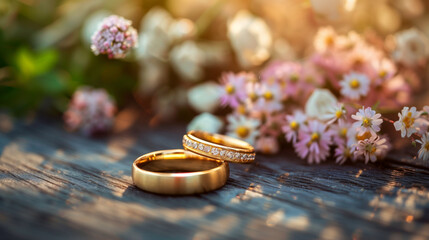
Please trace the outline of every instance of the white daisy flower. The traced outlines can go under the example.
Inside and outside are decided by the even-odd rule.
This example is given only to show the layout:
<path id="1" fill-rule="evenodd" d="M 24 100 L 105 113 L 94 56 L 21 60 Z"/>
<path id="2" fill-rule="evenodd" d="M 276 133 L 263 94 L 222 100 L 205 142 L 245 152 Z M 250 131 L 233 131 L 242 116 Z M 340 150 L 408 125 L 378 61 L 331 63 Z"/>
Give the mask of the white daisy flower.
<path id="1" fill-rule="evenodd" d="M 429 159 L 429 132 L 427 132 L 422 136 L 421 140 L 417 140 L 415 141 L 421 144 L 421 147 L 419 151 L 418 150 L 418 155 L 419 159 L 426 161 Z"/>
<path id="2" fill-rule="evenodd" d="M 229 123 L 227 130 L 228 130 L 227 135 L 243 140 L 253 145 L 256 137 L 260 134 L 257 128 L 260 125 L 260 121 L 257 119 L 248 118 L 242 115 L 236 116 L 238 115 L 228 115 L 227 119 Z"/>
<path id="3" fill-rule="evenodd" d="M 357 114 L 350 116 L 358 122 L 353 123 L 353 127 L 357 129 L 356 130 L 358 134 L 365 134 L 366 132 L 370 132 L 372 136 L 376 135 L 376 133 L 380 131 L 380 126 L 383 121 L 381 118 L 380 120 L 381 114 L 377 113 L 369 107 L 365 108 L 363 107 L 356 113 Z"/>
<path id="4" fill-rule="evenodd" d="M 281 110 L 283 107 L 281 100 L 282 94 L 281 96 L 280 88 L 276 84 L 269 86 L 267 84 L 263 84 L 257 89 L 257 96 L 259 96 L 256 101 L 255 105 L 255 109 L 266 112 L 270 113 L 272 112 Z"/>
<path id="5" fill-rule="evenodd" d="M 337 103 L 333 105 L 331 105 L 329 106 L 326 111 L 323 115 L 319 116 L 319 120 L 320 119 L 324 121 L 327 121 L 328 126 L 329 125 L 335 122 L 336 120 L 341 119 L 345 119 L 346 115 L 346 110 L 343 103 Z"/>
<path id="6" fill-rule="evenodd" d="M 399 119 L 398 121 L 394 122 L 394 126 L 397 131 L 401 131 L 401 137 L 404 138 L 405 136 L 410 137 L 414 132 L 415 134 L 418 130 L 416 129 L 415 122 L 417 118 L 419 118 L 422 113 L 423 112 L 417 111 L 416 112 L 416 107 L 411 107 L 411 109 L 408 107 L 404 107 L 401 112 L 402 113 L 398 113 Z"/>
<path id="7" fill-rule="evenodd" d="M 411 28 L 413 29 L 404 30 L 395 34 L 396 49 L 393 53 L 393 57 L 396 61 L 412 67 L 421 63 L 425 61 L 428 56 L 429 48 L 429 41 L 425 34 L 415 28 Z"/>
<path id="8" fill-rule="evenodd" d="M 357 143 L 355 152 L 354 153 L 355 158 L 364 157 L 366 165 L 369 161 L 374 162 L 377 160 L 377 157 L 381 157 L 385 156 L 389 148 L 387 144 L 387 140 L 384 138 L 380 138 L 379 136 L 375 135 L 368 139 L 362 140 Z"/>
<path id="9" fill-rule="evenodd" d="M 315 48 L 317 52 L 324 52 L 335 47 L 336 39 L 337 39 L 337 35 L 334 29 L 330 26 L 326 27 L 324 27 L 319 29 L 315 37 L 314 42 L 314 48 Z"/>
<path id="10" fill-rule="evenodd" d="M 341 94 L 344 96 L 349 98 L 353 100 L 358 100 L 360 97 L 365 96 L 368 94 L 369 90 L 370 81 L 368 77 L 364 74 L 360 74 L 355 72 L 352 72 L 352 73 L 345 75 L 344 79 L 340 82 L 341 90 Z"/>

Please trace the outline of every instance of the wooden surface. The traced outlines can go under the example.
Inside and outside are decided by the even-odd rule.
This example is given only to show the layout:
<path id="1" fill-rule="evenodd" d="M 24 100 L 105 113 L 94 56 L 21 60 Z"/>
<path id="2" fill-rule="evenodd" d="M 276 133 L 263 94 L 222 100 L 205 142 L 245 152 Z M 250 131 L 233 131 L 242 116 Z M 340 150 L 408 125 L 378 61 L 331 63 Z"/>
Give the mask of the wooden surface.
<path id="1" fill-rule="evenodd" d="M 318 165 L 307 165 L 289 149 L 273 157 L 258 155 L 256 163 L 248 165 L 231 165 L 231 175 L 226 185 L 218 191 L 194 196 L 171 197 L 157 195 L 141 191 L 132 185 L 130 176 L 132 161 L 141 154 L 162 149 L 181 148 L 181 139 L 186 127 L 180 125 L 164 126 L 155 128 L 141 127 L 137 130 L 127 130 L 102 138 L 90 139 L 64 131 L 61 122 L 50 120 L 37 120 L 30 124 L 20 121 L 12 121 L 2 116 L 0 123 L 0 233 L 1 239 L 76 239 L 84 238 L 109 239 L 123 238 L 130 239 L 215 239 L 220 238 L 267 239 L 429 239 L 429 172 L 427 168 L 408 165 L 390 161 L 369 165 L 359 164 L 338 166 L 331 162 Z"/>

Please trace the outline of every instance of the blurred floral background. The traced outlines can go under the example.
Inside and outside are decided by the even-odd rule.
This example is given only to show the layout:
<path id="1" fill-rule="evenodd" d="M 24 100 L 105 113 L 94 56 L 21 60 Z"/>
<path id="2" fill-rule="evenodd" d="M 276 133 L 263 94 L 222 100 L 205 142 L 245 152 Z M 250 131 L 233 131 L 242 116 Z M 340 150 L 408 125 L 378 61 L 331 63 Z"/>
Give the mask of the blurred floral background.
<path id="1" fill-rule="evenodd" d="M 340 109 L 355 106 L 354 112 L 362 106 L 372 107 L 383 114 L 392 114 L 394 119 L 403 106 L 412 105 L 420 109 L 429 104 L 427 59 L 429 52 L 429 2 L 421 0 L 248 0 L 208 0 L 204 1 L 188 0 L 149 1 L 127 0 L 121 1 L 105 0 L 2 0 L 0 4 L 0 106 L 13 115 L 26 116 L 42 113 L 64 118 L 66 127 L 71 130 L 78 130 L 87 135 L 110 129 L 116 118 L 132 113 L 143 116 L 151 125 L 174 121 L 190 122 L 189 129 L 202 129 L 214 132 L 226 131 L 256 144 L 260 151 L 270 153 L 278 152 L 277 138 L 284 139 L 294 141 L 293 136 L 287 137 L 287 128 L 293 121 L 285 116 L 299 108 L 303 109 L 317 88 L 329 88 L 334 97 L 345 103 Z M 94 45 L 94 36 L 103 20 L 110 15 L 117 15 L 132 21 L 124 25 L 125 37 L 136 33 L 136 38 L 129 38 L 129 45 L 105 54 L 102 45 Z M 353 95 L 353 89 L 366 85 L 370 89 Z M 240 88 L 246 88 L 244 97 L 230 94 Z M 238 77 L 255 84 L 239 85 Z M 277 99 L 281 106 L 266 103 L 272 99 Z M 314 96 L 318 102 L 332 98 Z"/>

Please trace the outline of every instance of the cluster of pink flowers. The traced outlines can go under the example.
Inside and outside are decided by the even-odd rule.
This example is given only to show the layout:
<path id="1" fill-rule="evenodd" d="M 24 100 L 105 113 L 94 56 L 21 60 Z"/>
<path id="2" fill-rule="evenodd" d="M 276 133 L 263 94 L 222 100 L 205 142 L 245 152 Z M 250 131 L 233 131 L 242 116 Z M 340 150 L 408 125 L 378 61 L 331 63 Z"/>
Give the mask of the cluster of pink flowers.
<path id="1" fill-rule="evenodd" d="M 309 163 L 319 163 L 326 160 L 330 155 L 331 147 L 335 148 L 334 156 L 336 163 L 342 164 L 348 160 L 354 161 L 359 160 L 364 160 L 366 164 L 370 161 L 373 162 L 385 156 L 390 147 L 386 137 L 380 135 L 381 125 L 383 121 L 380 114 L 368 107 L 359 109 L 355 114 L 348 116 L 342 104 L 339 104 L 334 116 L 330 119 L 321 120 L 323 118 L 312 118 L 307 116 L 298 110 L 291 115 L 286 116 L 287 122 L 282 128 L 288 142 L 292 143 L 299 157 L 307 159 Z M 330 115 L 329 111 L 326 115 Z"/>
<path id="2" fill-rule="evenodd" d="M 137 42 L 137 32 L 131 25 L 131 21 L 125 19 L 119 16 L 111 15 L 103 20 L 100 25 L 98 29 L 92 37 L 92 41 L 91 48 L 95 55 L 104 54 L 108 55 L 109 58 L 124 58 L 127 52 L 132 48 L 136 46 Z"/>
<path id="3" fill-rule="evenodd" d="M 378 102 L 380 107 L 387 109 L 397 108 L 409 102 L 411 89 L 406 80 L 407 76 L 413 72 L 410 70 L 393 62 L 386 52 L 369 44 L 358 34 L 354 32 L 350 32 L 345 35 L 340 35 L 331 27 L 320 28 L 315 38 L 314 43 L 315 53 L 308 59 L 321 70 L 325 78 L 333 86 L 334 90 L 339 92 L 344 102 L 358 103 L 362 105 L 370 106 Z"/>
<path id="4" fill-rule="evenodd" d="M 337 163 L 342 164 L 348 160 L 354 161 L 362 160 L 366 163 L 373 162 L 384 157 L 390 148 L 390 144 L 386 136 L 381 134 L 382 116 L 369 106 L 373 106 L 377 109 L 397 109 L 409 102 L 411 89 L 404 77 L 402 68 L 390 59 L 384 51 L 369 44 L 359 35 L 352 32 L 346 35 L 339 35 L 330 27 L 319 30 L 314 42 L 315 54 L 300 62 L 273 62 L 260 72 L 260 76 L 247 72 L 235 73 L 224 73 L 220 80 L 222 92 L 221 105 L 230 107 L 233 111 L 227 118 L 227 134 L 244 140 L 254 145 L 258 151 L 265 153 L 276 153 L 279 149 L 279 139 L 284 138 L 293 145 L 298 156 L 310 163 L 319 163 L 328 159 L 332 152 Z M 418 155 L 423 159 L 429 158 L 429 135 L 420 131 L 427 131 L 425 114 L 405 107 L 394 127 L 402 131 L 402 135 L 420 134 L 419 144 L 423 145 Z"/>
<path id="5" fill-rule="evenodd" d="M 72 131 L 79 130 L 85 135 L 92 135 L 108 131 L 112 127 L 116 110 L 115 103 L 104 89 L 94 89 L 87 87 L 81 87 L 74 93 L 67 110 L 64 114 L 64 120 L 67 128 Z"/>

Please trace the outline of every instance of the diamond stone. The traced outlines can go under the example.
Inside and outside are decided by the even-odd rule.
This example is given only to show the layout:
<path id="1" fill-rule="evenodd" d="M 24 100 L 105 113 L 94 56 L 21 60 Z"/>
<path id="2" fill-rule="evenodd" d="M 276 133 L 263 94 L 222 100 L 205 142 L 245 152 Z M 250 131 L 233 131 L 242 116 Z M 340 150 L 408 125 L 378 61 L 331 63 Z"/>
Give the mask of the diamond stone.
<path id="1" fill-rule="evenodd" d="M 218 155 L 219 153 L 219 149 L 217 148 L 213 148 L 212 147 L 211 152 L 213 155 Z"/>
<path id="2" fill-rule="evenodd" d="M 197 149 L 198 145 L 197 142 L 192 142 L 192 148 Z"/>
<path id="3" fill-rule="evenodd" d="M 198 149 L 202 151 L 204 150 L 204 145 L 200 143 L 198 146 Z"/>
<path id="4" fill-rule="evenodd" d="M 234 155 L 234 153 L 230 151 L 229 150 L 226 154 L 227 157 L 231 159 L 233 159 Z"/>
<path id="5" fill-rule="evenodd" d="M 238 160 L 239 159 L 241 159 L 241 154 L 237 152 L 234 154 L 234 158 Z"/>
<path id="6" fill-rule="evenodd" d="M 208 145 L 204 146 L 204 152 L 205 152 L 209 153 L 210 151 L 210 146 L 206 146 Z"/>
<path id="7" fill-rule="evenodd" d="M 241 160 L 247 160 L 249 156 L 247 154 L 243 154 L 241 157 Z"/>
<path id="8" fill-rule="evenodd" d="M 222 149 L 221 149 L 219 153 L 219 155 L 223 157 L 224 155 L 225 157 L 226 151 Z"/>

